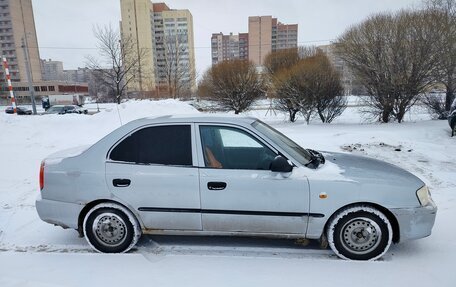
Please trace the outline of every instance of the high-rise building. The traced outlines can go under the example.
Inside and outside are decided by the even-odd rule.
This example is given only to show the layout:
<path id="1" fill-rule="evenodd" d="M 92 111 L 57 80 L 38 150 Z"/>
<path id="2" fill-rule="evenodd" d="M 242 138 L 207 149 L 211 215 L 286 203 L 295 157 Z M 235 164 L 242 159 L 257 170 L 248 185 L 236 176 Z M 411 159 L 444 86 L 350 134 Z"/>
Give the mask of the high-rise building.
<path id="1" fill-rule="evenodd" d="M 226 60 L 243 59 L 248 60 L 248 33 L 241 33 L 238 35 L 233 35 L 233 33 L 226 35 L 220 32 L 212 34 L 211 40 L 212 62 L 213 65 Z"/>
<path id="2" fill-rule="evenodd" d="M 120 0 L 121 4 L 121 14 L 122 18 L 121 25 L 122 37 L 131 39 L 138 50 L 143 49 L 149 52 L 145 58 L 140 59 L 142 69 L 128 87 L 130 91 L 147 91 L 160 90 L 162 86 L 169 88 L 170 78 L 174 82 L 179 82 L 179 88 L 185 88 L 196 89 L 196 81 L 193 31 L 193 20 L 192 15 L 189 10 L 183 10 L 171 9 L 164 3 L 153 3 L 149 0 Z M 177 89 L 176 85 L 173 89 Z"/>
<path id="3" fill-rule="evenodd" d="M 48 60 L 44 59 L 45 60 L 41 60 L 42 70 L 43 74 L 42 75 L 43 80 L 46 81 L 56 81 L 63 80 L 64 76 L 63 67 L 63 62 L 61 61 L 55 61 L 51 59 Z"/>
<path id="4" fill-rule="evenodd" d="M 249 47 L 248 51 L 249 55 L 249 59 L 259 66 L 263 65 L 263 61 L 266 55 L 274 51 L 284 49 L 293 48 L 297 47 L 298 41 L 297 42 L 298 28 L 298 24 L 292 24 L 288 25 L 280 23 L 276 18 L 272 18 L 272 16 L 254 16 L 249 18 L 249 44 L 248 42 Z"/>
<path id="5" fill-rule="evenodd" d="M 276 18 L 272 18 L 272 50 L 273 52 L 278 50 L 291 48 L 295 48 L 298 46 L 297 42 L 298 28 L 298 24 L 286 24 L 280 23 Z"/>
<path id="6" fill-rule="evenodd" d="M 1 0 L 0 3 L 0 54 L 6 57 L 9 64 L 11 79 L 12 82 L 27 82 L 26 64 L 23 46 L 28 47 L 29 64 L 31 76 L 33 82 L 42 81 L 42 76 L 41 63 L 40 59 L 32 6 L 32 0 Z M 0 69 L 0 77 L 4 78 L 3 69 Z"/>

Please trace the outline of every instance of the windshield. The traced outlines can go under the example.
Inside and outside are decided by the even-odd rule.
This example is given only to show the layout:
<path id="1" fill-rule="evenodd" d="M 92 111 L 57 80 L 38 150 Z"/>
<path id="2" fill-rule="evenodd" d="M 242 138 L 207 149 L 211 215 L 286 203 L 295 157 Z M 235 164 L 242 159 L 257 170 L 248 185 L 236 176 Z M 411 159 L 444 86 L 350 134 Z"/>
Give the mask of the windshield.
<path id="1" fill-rule="evenodd" d="M 251 124 L 254 128 L 266 136 L 277 145 L 281 147 L 284 151 L 290 155 L 300 163 L 300 164 L 305 165 L 311 161 L 312 157 L 310 153 L 305 149 L 281 133 L 268 125 L 258 120 Z"/>

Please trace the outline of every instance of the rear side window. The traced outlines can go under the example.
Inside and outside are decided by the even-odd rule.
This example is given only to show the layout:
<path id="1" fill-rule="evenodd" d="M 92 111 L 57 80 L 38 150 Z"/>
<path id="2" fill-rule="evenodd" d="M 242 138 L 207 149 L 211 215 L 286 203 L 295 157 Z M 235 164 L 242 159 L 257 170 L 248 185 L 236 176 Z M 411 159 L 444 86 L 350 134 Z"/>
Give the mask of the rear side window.
<path id="1" fill-rule="evenodd" d="M 191 125 L 173 125 L 169 126 L 148 127 L 135 132 L 126 138 L 113 149 L 110 155 L 110 159 L 116 161 L 144 164 L 180 165 L 185 166 L 192 165 L 191 132 Z"/>

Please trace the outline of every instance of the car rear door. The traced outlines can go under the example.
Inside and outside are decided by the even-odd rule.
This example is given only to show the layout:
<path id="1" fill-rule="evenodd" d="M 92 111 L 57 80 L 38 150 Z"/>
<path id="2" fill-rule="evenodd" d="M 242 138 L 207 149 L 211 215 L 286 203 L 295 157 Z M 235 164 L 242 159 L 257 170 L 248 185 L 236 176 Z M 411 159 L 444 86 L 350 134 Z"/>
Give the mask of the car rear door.
<path id="1" fill-rule="evenodd" d="M 309 188 L 307 178 L 303 176 L 294 176 L 290 174 L 281 174 L 269 170 L 270 164 L 278 153 L 264 141 L 242 127 L 226 125 L 197 124 L 198 151 L 200 166 L 200 187 L 203 231 L 263 233 L 305 234 L 308 222 L 309 202 Z"/>
<path id="2" fill-rule="evenodd" d="M 194 230 L 202 230 L 201 222 L 198 172 L 193 124 L 177 124 L 158 125 L 143 127 L 126 136 L 111 149 L 106 164 L 106 181 L 113 195 L 136 210 L 147 229 Z"/>

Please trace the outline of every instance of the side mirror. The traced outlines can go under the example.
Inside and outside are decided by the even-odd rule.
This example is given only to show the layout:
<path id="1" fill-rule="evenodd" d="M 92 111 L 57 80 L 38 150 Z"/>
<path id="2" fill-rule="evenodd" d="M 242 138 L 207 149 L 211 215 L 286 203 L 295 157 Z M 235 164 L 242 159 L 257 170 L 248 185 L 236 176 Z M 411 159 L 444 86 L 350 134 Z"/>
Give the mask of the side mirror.
<path id="1" fill-rule="evenodd" d="M 271 171 L 274 172 L 280 172 L 287 173 L 292 171 L 293 167 L 293 166 L 289 164 L 288 160 L 283 157 L 279 155 L 275 157 L 271 164 Z"/>

